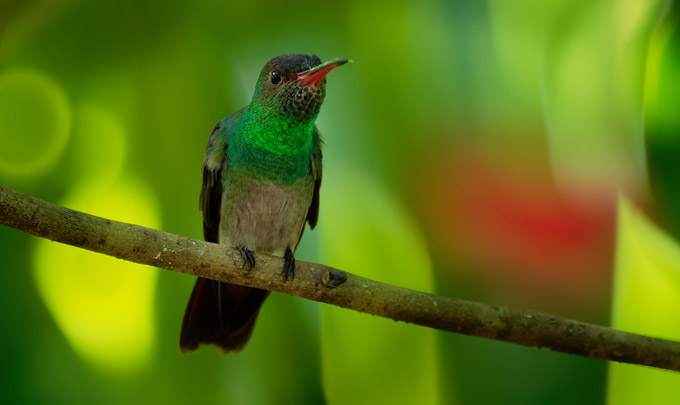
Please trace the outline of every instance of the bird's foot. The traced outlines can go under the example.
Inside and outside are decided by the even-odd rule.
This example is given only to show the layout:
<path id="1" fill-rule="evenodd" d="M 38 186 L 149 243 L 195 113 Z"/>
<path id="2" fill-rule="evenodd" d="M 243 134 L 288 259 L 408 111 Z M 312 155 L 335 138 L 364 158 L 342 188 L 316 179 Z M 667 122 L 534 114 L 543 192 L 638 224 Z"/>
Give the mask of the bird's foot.
<path id="1" fill-rule="evenodd" d="M 255 266 L 255 259 L 252 252 L 246 247 L 241 245 L 238 249 L 244 261 L 244 262 L 241 267 L 242 268 L 246 267 L 247 265 L 246 273 L 249 273 Z"/>
<path id="2" fill-rule="evenodd" d="M 284 281 L 287 281 L 289 276 L 291 276 L 291 280 L 294 280 L 295 274 L 295 259 L 292 251 L 289 246 L 285 252 L 284 259 L 284 265 L 280 275 L 284 277 Z"/>

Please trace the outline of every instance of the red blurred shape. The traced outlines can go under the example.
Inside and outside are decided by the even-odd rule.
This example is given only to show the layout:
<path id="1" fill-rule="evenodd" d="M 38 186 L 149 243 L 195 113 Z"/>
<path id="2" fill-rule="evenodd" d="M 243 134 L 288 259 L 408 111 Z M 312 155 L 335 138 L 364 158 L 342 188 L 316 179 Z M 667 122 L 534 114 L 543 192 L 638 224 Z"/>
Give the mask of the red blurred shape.
<path id="1" fill-rule="evenodd" d="M 602 287 L 610 274 L 615 225 L 615 195 L 603 197 L 602 193 L 590 193 L 585 189 L 580 192 L 579 201 L 589 201 L 587 210 L 571 205 L 558 191 L 550 179 L 549 167 L 540 156 L 515 157 L 515 161 L 494 159 L 477 149 L 457 148 L 458 153 L 445 156 L 431 167 L 432 172 L 438 174 L 425 177 L 437 180 L 436 184 L 428 184 L 430 222 L 440 236 L 440 248 L 444 251 L 453 249 L 454 258 L 484 272 L 481 276 L 490 276 L 500 283 L 521 283 L 522 287 L 549 293 L 555 292 L 570 294 Z"/>

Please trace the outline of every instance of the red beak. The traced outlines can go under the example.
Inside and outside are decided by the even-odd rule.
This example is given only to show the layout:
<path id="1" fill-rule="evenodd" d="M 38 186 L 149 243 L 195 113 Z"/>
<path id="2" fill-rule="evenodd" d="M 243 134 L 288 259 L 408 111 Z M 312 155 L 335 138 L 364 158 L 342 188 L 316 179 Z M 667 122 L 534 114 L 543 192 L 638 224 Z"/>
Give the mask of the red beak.
<path id="1" fill-rule="evenodd" d="M 331 70 L 348 62 L 351 62 L 351 60 L 344 58 L 337 58 L 321 64 L 311 69 L 305 71 L 298 74 L 297 80 L 302 82 L 303 86 L 311 86 L 318 87 L 324 78 Z"/>

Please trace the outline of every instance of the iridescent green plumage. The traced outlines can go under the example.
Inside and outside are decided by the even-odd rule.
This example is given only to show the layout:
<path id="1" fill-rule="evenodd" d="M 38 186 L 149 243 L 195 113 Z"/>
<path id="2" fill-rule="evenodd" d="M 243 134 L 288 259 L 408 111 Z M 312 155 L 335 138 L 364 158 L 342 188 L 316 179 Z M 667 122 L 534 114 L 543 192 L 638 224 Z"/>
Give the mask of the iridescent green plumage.
<path id="1" fill-rule="evenodd" d="M 233 141 L 228 143 L 234 148 L 228 152 L 234 164 L 243 166 L 253 171 L 254 175 L 273 180 L 285 184 L 290 184 L 307 173 L 313 148 L 320 147 L 319 139 L 314 139 L 314 124 L 325 95 L 325 86 L 314 87 L 305 85 L 297 79 L 298 69 L 308 70 L 322 63 L 318 58 L 304 55 L 286 55 L 279 60 L 275 59 L 264 68 L 259 78 L 254 96 L 250 104 L 239 112 L 240 116 L 234 118 L 234 132 Z M 282 78 L 282 85 L 271 87 L 269 74 L 275 70 L 279 71 Z"/>
<path id="2" fill-rule="evenodd" d="M 321 177 L 321 138 L 314 124 L 325 95 L 325 74 L 348 60 L 334 60 L 322 65 L 317 56 L 299 55 L 282 55 L 270 61 L 261 72 L 253 99 L 249 105 L 221 121 L 210 135 L 203 167 L 203 182 L 200 205 L 204 218 L 204 237 L 208 241 L 240 248 L 247 268 L 255 265 L 251 251 L 265 252 L 286 258 L 282 276 L 294 276 L 295 262 L 293 254 L 299 242 L 306 222 L 313 228 L 317 223 Z M 215 344 L 225 352 L 241 350 L 249 338 L 259 309 L 269 292 L 252 288 L 198 279 L 186 311 L 179 344 L 183 351 L 196 349 L 200 343 Z"/>
<path id="3" fill-rule="evenodd" d="M 309 161 L 314 145 L 313 136 L 314 122 L 296 122 L 288 117 L 275 116 L 270 119 L 262 119 L 268 115 L 266 109 L 260 106 L 252 105 L 243 111 L 242 116 L 236 128 L 240 135 L 234 138 L 230 145 L 234 147 L 231 157 L 234 164 L 243 166 L 252 170 L 252 174 L 280 182 L 282 184 L 291 184 L 296 179 L 305 175 L 308 169 Z M 277 108 L 271 105 L 268 109 Z"/>

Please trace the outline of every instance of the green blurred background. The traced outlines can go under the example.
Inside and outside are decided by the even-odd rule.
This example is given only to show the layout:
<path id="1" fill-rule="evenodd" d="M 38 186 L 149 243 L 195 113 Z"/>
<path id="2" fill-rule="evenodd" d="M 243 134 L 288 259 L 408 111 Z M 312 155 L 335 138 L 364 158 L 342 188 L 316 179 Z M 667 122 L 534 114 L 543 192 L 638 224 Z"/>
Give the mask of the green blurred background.
<path id="1" fill-rule="evenodd" d="M 680 9 L 670 1 L 574 1 L 508 0 L 277 2 L 79 0 L 0 0 L 0 183 L 67 207 L 200 239 L 202 220 L 197 208 L 204 145 L 215 122 L 249 102 L 260 68 L 272 57 L 286 53 L 315 53 L 323 59 L 346 56 L 356 61 L 329 74 L 326 101 L 317 122 L 326 140 L 320 223 L 316 231 L 306 232 L 296 258 L 321 262 L 385 282 L 454 297 L 528 308 L 680 341 L 680 135 Z M 183 356 L 178 349 L 179 326 L 194 279 L 190 276 L 139 266 L 41 240 L 4 227 L 0 229 L 1 403 L 390 403 L 533 404 L 672 403 L 680 397 L 679 374 L 592 360 L 400 324 L 276 293 L 264 305 L 252 340 L 241 354 L 224 356 L 211 347 Z"/>

